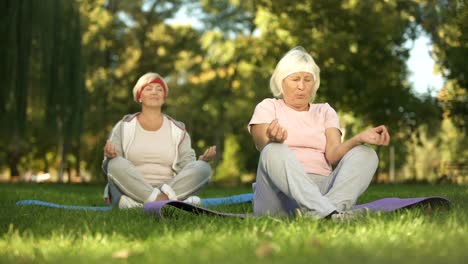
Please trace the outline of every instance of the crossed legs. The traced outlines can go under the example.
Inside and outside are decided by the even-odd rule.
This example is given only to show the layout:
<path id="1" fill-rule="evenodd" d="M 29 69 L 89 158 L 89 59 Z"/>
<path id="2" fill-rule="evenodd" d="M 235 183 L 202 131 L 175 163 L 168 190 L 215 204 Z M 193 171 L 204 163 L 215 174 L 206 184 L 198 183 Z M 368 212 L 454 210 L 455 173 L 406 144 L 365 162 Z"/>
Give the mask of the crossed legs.
<path id="1" fill-rule="evenodd" d="M 327 176 L 306 173 L 300 163 L 286 145 L 277 143 L 269 143 L 261 152 L 257 173 L 256 186 L 254 194 L 254 214 L 259 215 L 269 214 L 274 215 L 287 215 L 299 210 L 313 217 L 320 218 L 325 217 L 335 210 L 342 211 L 351 209 L 360 195 L 368 188 L 377 167 L 378 161 L 376 153 L 372 148 L 365 146 L 358 146 L 350 150 L 342 159 L 331 175 Z"/>

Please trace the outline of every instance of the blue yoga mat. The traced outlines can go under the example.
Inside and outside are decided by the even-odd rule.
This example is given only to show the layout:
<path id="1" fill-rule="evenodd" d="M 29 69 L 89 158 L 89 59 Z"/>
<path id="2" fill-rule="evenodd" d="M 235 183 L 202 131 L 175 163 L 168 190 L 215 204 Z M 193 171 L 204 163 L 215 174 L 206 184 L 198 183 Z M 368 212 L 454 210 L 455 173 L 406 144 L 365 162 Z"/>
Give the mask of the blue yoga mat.
<path id="1" fill-rule="evenodd" d="M 112 207 L 110 206 L 84 206 L 68 205 L 64 205 L 48 202 L 37 200 L 21 200 L 16 203 L 16 205 L 21 206 L 35 205 L 40 206 L 55 208 L 71 210 L 83 210 L 102 211 L 108 211 L 112 209 Z"/>
<path id="2" fill-rule="evenodd" d="M 206 207 L 211 206 L 223 205 L 236 204 L 249 202 L 253 200 L 253 194 L 251 193 L 244 193 L 246 194 L 242 194 L 225 197 L 213 198 L 202 198 L 202 206 Z"/>
<path id="3" fill-rule="evenodd" d="M 71 210 L 81 210 L 104 211 L 108 211 L 112 209 L 112 206 L 85 206 L 69 205 L 65 205 L 48 202 L 37 200 L 21 200 L 15 204 L 19 206 L 24 206 L 31 205 L 48 207 L 55 208 Z M 202 206 L 205 207 L 221 205 L 238 204 L 252 201 L 253 197 L 253 193 L 247 193 L 225 197 L 211 198 L 202 198 Z"/>

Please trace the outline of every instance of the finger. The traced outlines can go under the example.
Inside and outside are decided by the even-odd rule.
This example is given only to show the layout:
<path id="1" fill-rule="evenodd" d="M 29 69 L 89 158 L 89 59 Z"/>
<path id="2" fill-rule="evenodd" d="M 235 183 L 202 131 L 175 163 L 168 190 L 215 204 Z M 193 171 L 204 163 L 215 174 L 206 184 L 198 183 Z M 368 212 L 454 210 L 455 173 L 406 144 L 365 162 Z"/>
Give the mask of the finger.
<path id="1" fill-rule="evenodd" d="M 105 145 L 103 149 L 104 152 L 107 152 L 108 151 L 109 141 L 110 140 L 107 140 Z"/>
<path id="2" fill-rule="evenodd" d="M 211 159 L 211 158 L 213 155 L 213 151 L 210 149 L 209 148 L 205 154 L 205 156 L 207 159 Z"/>
<path id="3" fill-rule="evenodd" d="M 108 153 L 113 157 L 117 156 L 117 152 L 115 148 L 111 143 L 109 146 L 109 149 Z"/>
<path id="4" fill-rule="evenodd" d="M 287 139 L 288 135 L 288 133 L 286 129 L 285 132 L 283 136 L 282 142 L 283 142 Z"/>
<path id="5" fill-rule="evenodd" d="M 209 153 L 209 147 L 208 150 L 207 148 L 203 154 L 203 156 L 207 156 Z"/>
<path id="6" fill-rule="evenodd" d="M 384 144 L 387 145 L 389 145 L 390 141 L 390 136 L 388 132 L 384 132 L 383 135 L 384 133 L 385 139 Z"/>
<path id="7" fill-rule="evenodd" d="M 203 155 L 203 159 L 206 160 L 210 160 L 214 155 L 214 149 L 213 147 L 214 146 L 210 147 L 207 149 L 206 150 Z"/>
<path id="8" fill-rule="evenodd" d="M 282 136 L 284 133 L 285 129 L 278 123 L 278 130 L 276 134 L 274 135 L 275 137 L 275 141 L 276 141 L 280 142 L 282 138 Z"/>
<path id="9" fill-rule="evenodd" d="M 211 152 L 213 151 L 208 151 L 200 158 L 203 160 L 208 162 L 212 160 L 214 156 L 215 155 Z"/>
<path id="10" fill-rule="evenodd" d="M 371 134 L 371 138 L 372 144 L 379 145 L 380 139 L 380 134 L 374 132 L 374 133 Z"/>
<path id="11" fill-rule="evenodd" d="M 113 154 L 117 153 L 116 152 L 115 146 L 111 143 L 109 143 L 109 153 Z"/>
<path id="12" fill-rule="evenodd" d="M 381 127 L 380 125 L 380 129 L 381 131 L 379 132 L 380 138 L 380 145 L 386 145 L 386 142 L 387 138 L 386 140 L 388 133 L 386 127 L 382 125 Z"/>
<path id="13" fill-rule="evenodd" d="M 379 134 L 375 134 L 373 138 L 374 140 L 374 144 L 377 145 L 381 145 L 381 135 Z"/>
<path id="14" fill-rule="evenodd" d="M 206 157 L 207 161 L 212 161 L 214 159 L 215 155 L 212 153 L 211 153 L 207 156 Z"/>
<path id="15" fill-rule="evenodd" d="M 277 142 L 279 140 L 279 136 L 282 132 L 282 130 L 279 126 L 275 129 L 277 130 L 272 131 L 275 133 L 272 135 L 273 141 Z"/>
<path id="16" fill-rule="evenodd" d="M 380 125 L 380 126 L 373 128 L 373 131 L 379 133 L 384 132 L 382 131 L 386 131 L 386 127 L 384 125 Z"/>
<path id="17" fill-rule="evenodd" d="M 277 124 L 275 124 L 270 133 L 269 138 L 274 141 L 276 141 L 276 136 L 278 132 L 279 128 Z"/>
<path id="18" fill-rule="evenodd" d="M 285 136 L 286 130 L 282 128 L 281 128 L 278 134 L 277 139 L 278 142 L 283 142 L 284 134 Z"/>
<path id="19" fill-rule="evenodd" d="M 367 139 L 368 143 L 373 144 L 378 144 L 379 136 L 379 135 L 380 134 L 376 133 L 370 132 L 372 133 L 368 133 L 368 134 L 365 138 Z"/>
<path id="20" fill-rule="evenodd" d="M 267 130 L 266 133 L 267 131 L 267 136 L 269 136 L 273 127 L 275 126 L 276 120 L 276 119 L 271 122 L 270 123 L 268 127 L 267 126 Z"/>
<path id="21" fill-rule="evenodd" d="M 108 148 L 108 147 L 107 143 L 104 148 L 104 154 L 107 158 L 109 156 L 110 152 Z"/>
<path id="22" fill-rule="evenodd" d="M 115 152 L 115 148 L 111 141 L 109 139 L 108 142 L 106 144 L 106 149 L 107 153 L 111 153 Z"/>
<path id="23" fill-rule="evenodd" d="M 385 137 L 383 133 L 379 135 L 379 145 L 384 145 L 385 139 Z"/>
<path id="24" fill-rule="evenodd" d="M 108 147 L 106 150 L 105 155 L 108 157 L 114 157 L 114 152 Z"/>
<path id="25" fill-rule="evenodd" d="M 382 134 L 382 145 L 388 145 L 387 140 L 388 142 L 388 134 L 385 130 Z"/>

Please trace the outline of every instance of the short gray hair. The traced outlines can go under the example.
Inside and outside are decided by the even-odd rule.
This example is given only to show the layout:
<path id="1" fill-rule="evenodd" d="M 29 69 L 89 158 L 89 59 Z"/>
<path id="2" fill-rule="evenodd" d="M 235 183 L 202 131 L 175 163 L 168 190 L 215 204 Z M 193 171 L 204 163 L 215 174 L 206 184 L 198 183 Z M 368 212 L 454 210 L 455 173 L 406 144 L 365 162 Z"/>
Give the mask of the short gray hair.
<path id="1" fill-rule="evenodd" d="M 283 93 L 283 89 L 282 84 L 283 80 L 288 76 L 294 73 L 301 72 L 306 72 L 311 73 L 314 79 L 314 92 L 316 92 L 320 85 L 320 70 L 311 55 L 303 48 L 303 47 L 299 46 L 292 49 L 286 53 L 278 63 L 271 77 L 270 82 L 270 89 L 274 96 L 278 98 L 282 97 Z"/>

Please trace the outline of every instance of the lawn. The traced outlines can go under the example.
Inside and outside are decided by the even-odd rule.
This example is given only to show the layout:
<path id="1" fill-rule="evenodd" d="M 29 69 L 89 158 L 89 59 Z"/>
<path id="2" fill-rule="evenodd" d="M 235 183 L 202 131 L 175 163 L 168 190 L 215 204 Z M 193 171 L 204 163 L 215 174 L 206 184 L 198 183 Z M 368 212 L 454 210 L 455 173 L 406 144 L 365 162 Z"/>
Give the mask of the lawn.
<path id="1" fill-rule="evenodd" d="M 195 216 L 189 213 L 175 212 L 167 219 L 157 219 L 138 210 L 112 210 L 108 212 L 77 211 L 31 206 L 15 206 L 16 201 L 24 199 L 34 199 L 70 205 L 101 205 L 102 186 L 40 184 L 36 185 L 20 184 L 0 184 L 0 263 L 40 263 L 44 262 L 71 263 L 243 263 L 437 263 L 466 263 L 468 256 L 468 187 L 445 185 L 374 185 L 360 198 L 359 204 L 384 197 L 402 197 L 443 196 L 451 200 L 453 206 L 450 211 L 438 210 L 413 209 L 384 214 L 373 214 L 357 221 L 338 223 L 327 221 L 316 221 L 301 217 L 282 219 L 268 217 L 240 219 L 205 216 Z M 210 186 L 199 195 L 203 197 L 217 197 L 249 192 L 250 188 L 218 188 Z M 235 212 L 252 212 L 251 204 L 215 207 L 220 211 Z"/>

